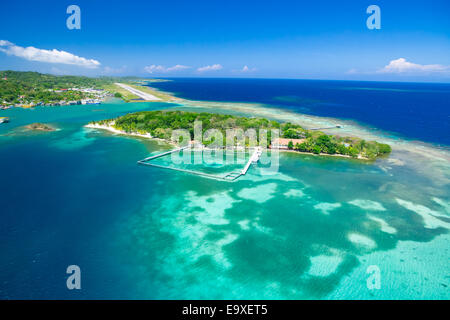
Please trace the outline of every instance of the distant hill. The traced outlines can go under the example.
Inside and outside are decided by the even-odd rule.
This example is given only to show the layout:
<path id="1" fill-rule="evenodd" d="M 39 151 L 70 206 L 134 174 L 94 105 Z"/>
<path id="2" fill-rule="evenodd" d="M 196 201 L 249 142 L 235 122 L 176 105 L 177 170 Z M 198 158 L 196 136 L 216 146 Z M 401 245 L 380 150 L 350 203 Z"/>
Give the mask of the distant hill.
<path id="1" fill-rule="evenodd" d="M 82 86 L 89 87 L 100 86 L 106 83 L 112 83 L 118 79 L 116 78 L 108 77 L 94 78 L 82 76 L 59 76 L 48 74 L 44 74 L 36 72 L 27 72 L 11 71 L 0 71 L 0 77 L 3 81 L 0 82 L 0 87 L 4 87 L 10 85 L 15 85 L 19 84 L 25 87 L 30 88 L 57 89 L 64 89 L 77 86 L 77 87 Z"/>
<path id="2" fill-rule="evenodd" d="M 59 76 L 34 72 L 27 72 L 11 71 L 0 71 L 0 104 L 10 103 L 13 104 L 22 103 L 23 101 L 30 102 L 37 101 L 45 103 L 57 100 L 77 99 L 82 98 L 82 94 L 70 94 L 66 93 L 58 94 L 51 91 L 76 87 L 102 88 L 107 85 L 114 83 L 118 78 L 107 77 L 93 78 L 82 76 Z"/>

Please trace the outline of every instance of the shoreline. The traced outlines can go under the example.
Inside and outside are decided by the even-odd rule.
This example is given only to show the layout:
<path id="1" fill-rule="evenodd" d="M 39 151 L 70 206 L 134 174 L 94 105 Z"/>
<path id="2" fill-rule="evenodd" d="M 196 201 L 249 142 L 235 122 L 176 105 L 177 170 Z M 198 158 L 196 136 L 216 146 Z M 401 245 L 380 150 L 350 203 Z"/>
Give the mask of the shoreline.
<path id="1" fill-rule="evenodd" d="M 348 155 L 338 154 L 332 154 L 322 153 L 318 154 L 300 151 L 293 150 L 279 149 L 278 151 L 282 152 L 298 154 L 307 155 L 320 156 L 324 157 L 328 156 L 333 157 L 339 157 L 349 159 L 357 160 L 368 161 L 372 162 L 378 160 L 376 159 L 371 159 L 364 157 L 360 156 L 356 157 L 352 157 Z M 278 150 L 276 149 L 267 149 L 270 150 Z"/>
<path id="2" fill-rule="evenodd" d="M 333 127 L 339 124 L 343 124 L 343 128 L 332 128 L 320 130 L 327 134 L 338 135 L 343 137 L 354 136 L 367 140 L 376 140 L 382 143 L 390 144 L 392 148 L 411 151 L 407 145 L 412 145 L 420 153 L 426 156 L 434 159 L 438 158 L 446 161 L 450 161 L 450 146 L 431 142 L 428 142 L 402 136 L 397 136 L 395 132 L 387 131 L 382 129 L 369 127 L 359 123 L 355 120 L 335 118 L 330 117 L 310 115 L 285 109 L 274 105 L 267 105 L 259 103 L 243 102 L 231 102 L 191 100 L 175 97 L 173 93 L 160 90 L 152 87 L 152 89 L 171 96 L 177 99 L 177 101 L 163 101 L 170 103 L 176 103 L 180 105 L 180 109 L 188 108 L 199 109 L 212 109 L 212 112 L 223 111 L 228 114 L 235 112 L 239 114 L 251 116 L 260 116 L 268 119 L 296 123 L 307 129 L 318 127 Z"/>
<path id="3" fill-rule="evenodd" d="M 255 103 L 214 102 L 212 101 L 195 101 L 183 100 L 180 104 L 180 110 L 187 109 L 199 112 L 199 110 L 211 110 L 211 112 L 223 111 L 228 114 L 235 112 L 240 115 L 255 116 L 261 117 L 269 119 L 298 124 L 307 129 L 324 126 L 331 127 L 341 124 L 342 128 L 325 129 L 320 131 L 325 133 L 345 137 L 355 136 L 365 140 L 374 140 L 391 145 L 393 151 L 402 151 L 413 152 L 430 159 L 450 162 L 450 146 L 444 146 L 418 140 L 409 139 L 405 137 L 396 137 L 389 132 L 384 131 L 380 129 L 375 129 L 366 127 L 353 120 L 313 116 L 278 108 Z"/>
<path id="4" fill-rule="evenodd" d="M 275 106 L 256 103 L 218 102 L 210 101 L 197 101 L 174 97 L 177 101 L 160 101 L 175 105 L 173 110 L 220 113 L 241 116 L 250 116 L 261 117 L 282 122 L 290 122 L 301 125 L 305 128 L 328 126 L 342 124 L 344 128 L 321 130 L 325 133 L 337 135 L 344 137 L 353 135 L 366 140 L 376 140 L 390 145 L 393 149 L 388 159 L 380 158 L 370 162 L 375 164 L 387 173 L 393 166 L 406 166 L 415 171 L 428 172 L 427 178 L 433 180 L 436 185 L 444 186 L 450 183 L 450 146 L 445 146 L 398 136 L 393 133 L 376 128 L 367 127 L 353 120 L 335 118 L 312 116 L 289 110 L 280 109 Z M 173 94 L 151 87 L 151 83 L 146 83 L 150 88 L 161 93 L 173 96 Z M 315 155 L 309 152 L 304 155 Z M 369 160 L 359 159 L 367 163 Z M 337 155 L 322 155 L 326 156 L 335 156 Z M 338 157 L 343 158 L 340 154 Z M 163 107 L 159 109 L 167 109 Z"/>
<path id="5" fill-rule="evenodd" d="M 155 139 L 149 134 L 129 133 L 126 132 L 121 130 L 115 129 L 114 127 L 106 125 L 102 125 L 89 123 L 83 127 L 94 129 L 100 129 L 109 131 L 113 133 L 131 136 L 135 136 L 150 139 Z"/>
<path id="6" fill-rule="evenodd" d="M 167 140 L 154 137 L 151 136 L 150 133 L 143 134 L 135 132 L 130 133 L 115 128 L 111 126 L 113 125 L 102 125 L 90 123 L 86 125 L 83 126 L 86 128 L 95 129 L 99 129 L 108 131 L 112 133 L 128 136 L 137 137 L 163 142 L 170 145 L 174 146 L 178 146 L 176 144 L 172 142 Z"/>
<path id="7" fill-rule="evenodd" d="M 153 140 L 163 142 L 169 145 L 176 147 L 180 147 L 181 146 L 169 140 L 153 137 L 149 133 L 143 134 L 135 132 L 126 132 L 112 127 L 113 124 L 108 125 L 104 125 L 89 123 L 83 127 L 94 129 L 100 129 L 108 131 L 117 134 L 134 137 L 139 137 Z M 273 148 L 264 148 L 263 150 L 278 152 L 282 152 L 318 156 L 327 156 L 366 161 L 375 161 L 376 159 L 372 160 L 368 158 L 360 156 L 356 157 L 352 157 L 348 155 L 336 154 L 330 154 L 322 153 L 318 154 L 293 150 Z M 253 148 L 245 148 L 239 147 L 229 148 L 225 147 L 217 149 L 211 148 L 204 146 L 200 148 L 198 146 L 192 148 L 192 151 L 205 151 L 203 150 L 212 151 L 218 150 L 231 151 L 241 151 L 245 152 L 250 150 Z M 194 144 L 193 140 L 189 143 Z"/>

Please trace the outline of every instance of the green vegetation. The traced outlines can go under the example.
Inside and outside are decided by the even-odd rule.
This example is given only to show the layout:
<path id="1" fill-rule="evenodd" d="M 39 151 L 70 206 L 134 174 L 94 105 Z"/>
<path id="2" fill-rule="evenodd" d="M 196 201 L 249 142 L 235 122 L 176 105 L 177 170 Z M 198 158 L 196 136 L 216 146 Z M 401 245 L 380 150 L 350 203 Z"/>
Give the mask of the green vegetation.
<path id="1" fill-rule="evenodd" d="M 120 87 L 114 83 L 107 83 L 102 86 L 103 89 L 108 91 L 114 93 L 114 97 L 119 98 L 120 98 L 126 102 L 130 102 L 132 100 L 136 99 L 140 99 L 139 97 L 133 94 L 127 90 Z M 122 80 L 119 80 L 123 83 L 127 83 Z"/>
<path id="2" fill-rule="evenodd" d="M 81 76 L 58 76 L 33 72 L 0 71 L 0 106 L 7 106 L 12 105 L 25 107 L 29 106 L 44 105 L 55 105 L 66 104 L 66 102 L 78 102 L 91 99 L 102 100 L 108 95 L 120 98 L 127 102 L 141 98 L 114 84 L 117 82 L 125 83 L 134 87 L 140 90 L 154 95 L 165 101 L 173 100 L 173 97 L 144 85 L 150 82 L 165 81 L 158 79 L 143 80 L 133 77 L 107 77 L 93 78 Z"/>
<path id="3" fill-rule="evenodd" d="M 353 157 L 358 157 L 359 155 L 371 159 L 387 154 L 391 153 L 391 147 L 386 144 L 379 143 L 375 141 L 367 141 L 353 137 L 342 137 L 322 134 L 316 138 L 311 137 L 306 139 L 303 143 L 296 144 L 294 148 L 295 150 L 303 152 L 311 152 L 317 154 L 322 153 L 331 155 L 336 154 L 347 155 Z"/>
<path id="4" fill-rule="evenodd" d="M 93 78 L 77 76 L 58 76 L 33 72 L 0 71 L 0 104 L 7 105 L 15 105 L 19 104 L 24 105 L 50 104 L 62 101 L 78 101 L 82 99 L 89 99 L 98 98 L 94 94 L 80 91 L 67 90 L 71 88 L 91 88 L 100 89 L 105 85 L 112 82 L 114 78 Z"/>
<path id="5" fill-rule="evenodd" d="M 288 144 L 288 149 L 291 150 L 292 150 L 294 146 L 292 141 L 289 141 Z"/>
<path id="6" fill-rule="evenodd" d="M 18 82 L 34 88 L 53 89 L 59 89 L 73 87 L 99 87 L 105 83 L 114 81 L 114 78 L 93 78 L 82 76 L 58 76 L 47 74 L 43 74 L 36 72 L 3 71 L 0 71 L 0 78 L 8 77 L 6 83 L 11 83 Z"/>
<path id="7" fill-rule="evenodd" d="M 354 157 L 361 157 L 372 159 L 392 152 L 390 146 L 373 141 L 367 141 L 354 137 L 341 137 L 334 135 L 327 135 L 322 132 L 307 130 L 298 125 L 290 123 L 282 123 L 262 118 L 242 117 L 220 114 L 177 111 L 145 111 L 125 115 L 116 119 L 104 120 L 95 123 L 103 125 L 114 123 L 113 128 L 130 133 L 150 133 L 153 137 L 170 140 L 174 129 L 184 129 L 189 130 L 191 141 L 194 137 L 194 121 L 201 121 L 203 134 L 209 129 L 217 129 L 222 133 L 224 146 L 226 142 L 226 131 L 230 129 L 240 129 L 244 130 L 253 129 L 257 132 L 261 129 L 267 129 L 267 140 L 271 140 L 271 129 L 280 129 L 282 138 L 295 139 L 303 139 L 294 145 L 290 140 L 288 144 L 288 149 L 317 154 L 344 155 Z M 202 142 L 206 145 L 212 143 L 213 139 Z M 248 136 L 245 141 L 248 145 Z"/>
<path id="8" fill-rule="evenodd" d="M 307 130 L 298 125 L 289 123 L 284 123 L 281 128 L 283 129 L 282 137 L 290 139 L 303 139 L 303 143 L 296 143 L 294 147 L 290 142 L 288 145 L 288 149 L 293 149 L 301 152 L 305 152 L 317 154 L 326 154 L 335 155 L 333 154 L 347 155 L 352 157 L 356 157 L 360 156 L 371 159 L 387 154 L 391 153 L 391 148 L 389 145 L 380 143 L 373 141 L 366 141 L 362 139 L 354 137 L 340 137 L 336 135 L 327 135 L 320 131 Z"/>

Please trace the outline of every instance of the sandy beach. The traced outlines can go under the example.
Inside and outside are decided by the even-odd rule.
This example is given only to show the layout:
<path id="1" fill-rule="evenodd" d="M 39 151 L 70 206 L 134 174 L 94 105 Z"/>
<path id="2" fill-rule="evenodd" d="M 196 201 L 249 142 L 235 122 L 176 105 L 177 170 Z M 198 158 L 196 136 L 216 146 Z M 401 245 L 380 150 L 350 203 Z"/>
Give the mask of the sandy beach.
<path id="1" fill-rule="evenodd" d="M 139 137 L 146 138 L 154 139 L 149 133 L 145 134 L 135 133 L 128 133 L 124 131 L 116 129 L 113 126 L 113 124 L 108 125 L 104 125 L 94 124 L 91 123 L 84 126 L 87 128 L 97 129 L 101 129 L 109 131 L 113 133 Z"/>
<path id="2" fill-rule="evenodd" d="M 83 127 L 94 129 L 97 129 L 106 130 L 112 133 L 129 136 L 138 137 L 143 138 L 150 139 L 168 144 L 176 147 L 179 146 L 175 143 L 171 141 L 155 137 L 152 137 L 150 133 L 143 134 L 134 132 L 126 132 L 122 130 L 117 129 L 113 127 L 114 123 L 110 123 L 109 125 L 103 125 L 91 123 L 88 124 Z"/>

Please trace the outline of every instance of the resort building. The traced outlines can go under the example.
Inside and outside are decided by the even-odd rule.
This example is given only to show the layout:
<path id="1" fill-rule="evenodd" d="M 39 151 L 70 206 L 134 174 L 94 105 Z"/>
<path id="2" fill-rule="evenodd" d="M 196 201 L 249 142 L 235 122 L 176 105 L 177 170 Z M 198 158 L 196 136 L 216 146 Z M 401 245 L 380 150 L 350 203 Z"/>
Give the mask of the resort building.
<path id="1" fill-rule="evenodd" d="M 298 139 L 280 138 L 276 138 L 271 145 L 271 148 L 276 149 L 288 149 L 288 145 L 291 140 L 294 146 L 298 143 L 299 144 L 303 143 L 307 139 Z"/>

